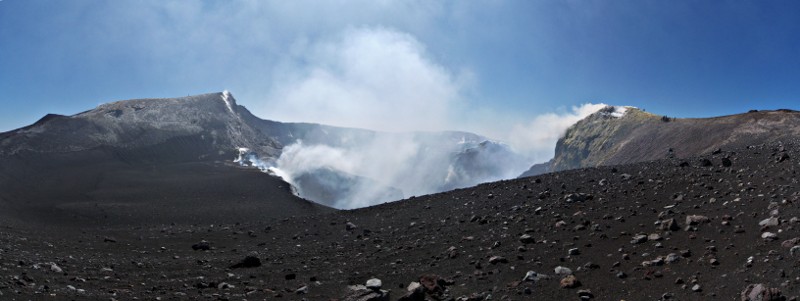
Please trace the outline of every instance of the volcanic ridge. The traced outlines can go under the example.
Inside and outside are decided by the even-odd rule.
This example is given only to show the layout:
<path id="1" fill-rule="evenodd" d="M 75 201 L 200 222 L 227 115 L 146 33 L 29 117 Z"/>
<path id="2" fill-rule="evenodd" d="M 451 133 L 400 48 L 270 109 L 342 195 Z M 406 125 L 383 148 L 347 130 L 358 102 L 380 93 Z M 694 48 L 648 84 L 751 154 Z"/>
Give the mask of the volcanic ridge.
<path id="1" fill-rule="evenodd" d="M 467 184 L 497 176 L 498 165 L 483 157 L 512 156 L 502 145 L 473 134 L 459 132 L 428 134 L 447 145 L 447 162 L 458 182 L 436 184 L 449 190 L 352 210 L 337 210 L 298 197 L 290 184 L 261 170 L 232 162 L 238 157 L 257 167 L 259 161 L 276 162 L 300 136 L 304 142 L 338 148 L 359 140 L 390 136 L 370 131 L 260 120 L 238 105 L 229 93 L 216 93 L 177 99 L 114 102 L 74 116 L 49 115 L 30 126 L 0 135 L 0 300 L 494 300 L 796 300 L 800 293 L 800 230 L 800 191 L 797 180 L 800 152 L 798 113 L 791 111 L 766 111 L 704 119 L 678 119 L 654 115 L 635 108 L 608 107 L 575 124 L 559 141 L 554 160 L 532 169 L 542 174 L 475 185 Z M 321 174 L 367 186 L 383 184 L 333 169 Z M 322 185 L 312 172 L 294 178 Z M 402 194 L 401 189 L 391 187 L 381 191 Z"/>

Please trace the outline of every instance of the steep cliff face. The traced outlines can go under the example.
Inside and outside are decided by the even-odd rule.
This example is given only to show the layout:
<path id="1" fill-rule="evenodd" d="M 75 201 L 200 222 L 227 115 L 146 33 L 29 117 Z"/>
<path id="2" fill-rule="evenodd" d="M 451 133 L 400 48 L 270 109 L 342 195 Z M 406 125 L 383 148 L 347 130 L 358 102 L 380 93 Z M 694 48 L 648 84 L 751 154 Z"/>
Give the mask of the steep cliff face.
<path id="1" fill-rule="evenodd" d="M 633 163 L 671 157 L 682 158 L 706 154 L 720 148 L 725 149 L 784 140 L 800 135 L 800 112 L 788 110 L 766 111 L 754 111 L 742 114 L 710 118 L 671 118 L 653 114 L 634 108 L 626 108 L 621 115 L 619 107 L 608 107 L 580 121 L 568 129 L 564 136 L 558 140 L 554 158 L 549 162 L 534 166 L 521 176 L 530 176 L 542 173 L 587 167 Z"/>

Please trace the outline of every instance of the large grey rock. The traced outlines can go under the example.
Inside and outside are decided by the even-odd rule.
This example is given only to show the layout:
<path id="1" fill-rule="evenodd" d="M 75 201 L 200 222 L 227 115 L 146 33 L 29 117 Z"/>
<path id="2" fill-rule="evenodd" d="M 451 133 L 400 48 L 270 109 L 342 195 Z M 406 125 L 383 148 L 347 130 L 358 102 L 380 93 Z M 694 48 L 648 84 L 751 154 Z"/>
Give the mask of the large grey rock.
<path id="1" fill-rule="evenodd" d="M 374 290 L 362 285 L 356 285 L 354 286 L 349 286 L 345 295 L 341 300 L 344 301 L 390 301 L 390 293 L 385 290 Z"/>
<path id="2" fill-rule="evenodd" d="M 764 285 L 759 283 L 760 284 L 750 284 L 742 291 L 741 296 L 741 301 L 782 301 L 786 298 L 782 296 L 781 291 L 777 288 L 769 288 Z"/>

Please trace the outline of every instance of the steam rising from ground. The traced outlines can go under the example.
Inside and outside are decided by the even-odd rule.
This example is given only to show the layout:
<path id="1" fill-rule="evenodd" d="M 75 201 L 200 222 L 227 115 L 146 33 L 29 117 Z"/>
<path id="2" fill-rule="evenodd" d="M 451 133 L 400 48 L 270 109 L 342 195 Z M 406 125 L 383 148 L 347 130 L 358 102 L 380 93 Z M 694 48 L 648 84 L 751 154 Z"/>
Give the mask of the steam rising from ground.
<path id="1" fill-rule="evenodd" d="M 511 145 L 519 152 L 525 155 L 535 163 L 539 163 L 553 158 L 557 140 L 562 136 L 571 125 L 607 106 L 607 104 L 585 104 L 576 107 L 572 107 L 570 112 L 560 114 L 554 113 L 548 113 L 537 116 L 527 123 L 519 124 L 514 125 L 506 138 Z"/>
<path id="2" fill-rule="evenodd" d="M 600 104 L 585 104 L 560 114 L 550 113 L 537 116 L 528 122 L 510 122 L 503 118 L 487 124 L 468 124 L 470 129 L 485 129 L 509 145 L 492 142 L 478 136 L 464 137 L 441 136 L 409 132 L 461 129 L 470 117 L 487 108 L 469 108 L 468 91 L 476 79 L 467 68 L 457 72 L 441 67 L 414 36 L 388 28 L 378 27 L 349 28 L 334 38 L 312 41 L 303 38 L 297 41 L 277 72 L 281 80 L 275 81 L 265 110 L 269 118 L 285 121 L 309 122 L 386 131 L 368 139 L 355 139 L 343 144 L 309 140 L 286 144 L 280 157 L 268 162 L 250 161 L 281 176 L 296 187 L 300 195 L 340 208 L 357 208 L 406 197 L 474 185 L 484 182 L 516 177 L 532 165 L 552 158 L 556 142 L 569 126 L 606 105 Z"/>
<path id="3" fill-rule="evenodd" d="M 484 182 L 516 177 L 528 167 L 506 146 L 475 135 L 452 133 L 433 134 L 429 133 L 376 133 L 376 135 L 339 145 L 331 145 L 299 141 L 284 148 L 280 157 L 273 161 L 262 161 L 254 154 L 244 151 L 237 162 L 246 162 L 279 176 L 294 186 L 300 196 L 334 207 L 344 209 L 358 208 L 412 196 L 432 193 L 475 185 Z"/>

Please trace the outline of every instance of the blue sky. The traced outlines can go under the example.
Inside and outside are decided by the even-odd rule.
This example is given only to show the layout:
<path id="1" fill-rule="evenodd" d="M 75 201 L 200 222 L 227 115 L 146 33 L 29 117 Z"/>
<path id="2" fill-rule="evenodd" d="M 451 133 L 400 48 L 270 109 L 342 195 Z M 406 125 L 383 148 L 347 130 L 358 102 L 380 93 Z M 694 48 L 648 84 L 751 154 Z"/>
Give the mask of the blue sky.
<path id="1" fill-rule="evenodd" d="M 106 102 L 133 98 L 170 97 L 230 90 L 240 102 L 260 117 L 286 121 L 308 121 L 391 130 L 414 129 L 461 129 L 499 136 L 513 128 L 537 130 L 533 121 L 546 114 L 567 115 L 576 113 L 584 103 L 602 103 L 636 106 L 658 114 L 682 117 L 702 117 L 738 113 L 753 109 L 800 108 L 800 1 L 788 1 L 330 1 L 88 1 L 1 0 L 0 9 L 0 132 L 31 124 L 46 113 L 75 114 Z"/>

